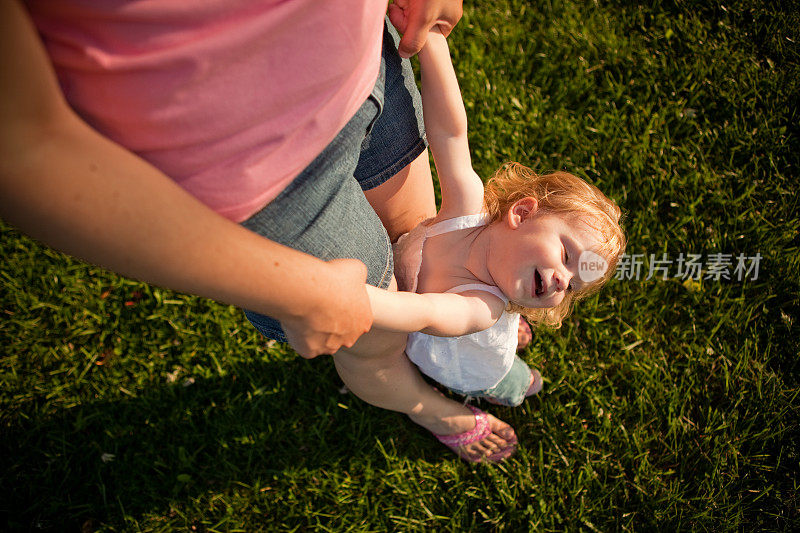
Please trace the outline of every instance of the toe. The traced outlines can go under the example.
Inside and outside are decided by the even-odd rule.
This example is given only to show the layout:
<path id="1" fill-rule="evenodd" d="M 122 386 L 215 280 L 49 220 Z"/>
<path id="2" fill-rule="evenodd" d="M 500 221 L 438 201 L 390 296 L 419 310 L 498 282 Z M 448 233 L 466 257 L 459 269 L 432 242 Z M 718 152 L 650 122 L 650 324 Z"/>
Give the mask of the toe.
<path id="1" fill-rule="evenodd" d="M 508 446 L 510 444 L 506 440 L 497 435 L 493 434 L 484 439 L 493 445 L 494 451 L 498 451 Z"/>
<path id="2" fill-rule="evenodd" d="M 491 415 L 489 415 L 489 419 L 490 427 L 494 435 L 498 436 L 508 444 L 516 444 L 517 440 L 516 434 L 511 426 L 503 422 Z"/>
<path id="3" fill-rule="evenodd" d="M 500 462 L 514 454 L 516 451 L 516 446 L 509 446 L 498 452 L 489 456 L 488 460 L 492 462 Z"/>
<path id="4" fill-rule="evenodd" d="M 490 456 L 489 460 L 495 462 L 502 460 L 511 455 L 516 451 L 517 439 L 515 432 L 511 426 L 489 415 L 490 427 L 492 431 L 492 435 L 488 436 L 485 440 L 491 439 L 492 442 L 499 447 L 499 450 Z"/>
<path id="5" fill-rule="evenodd" d="M 481 459 L 483 457 L 491 455 L 493 452 L 479 443 L 473 443 L 466 446 L 461 449 L 462 452 L 468 459 L 476 461 Z"/>

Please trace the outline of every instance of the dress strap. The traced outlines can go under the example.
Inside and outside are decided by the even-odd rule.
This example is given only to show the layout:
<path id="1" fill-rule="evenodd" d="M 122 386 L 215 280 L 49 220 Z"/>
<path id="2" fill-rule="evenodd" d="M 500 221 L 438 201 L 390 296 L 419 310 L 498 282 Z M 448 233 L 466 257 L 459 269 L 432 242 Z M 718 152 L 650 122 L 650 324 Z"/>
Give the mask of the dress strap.
<path id="1" fill-rule="evenodd" d="M 504 301 L 504 303 L 508 304 L 508 298 L 502 293 L 498 287 L 481 283 L 472 283 L 470 284 L 462 284 L 445 291 L 447 293 L 459 293 L 474 290 L 479 290 L 491 293 Z"/>
<path id="2" fill-rule="evenodd" d="M 487 214 L 481 213 L 480 214 L 466 215 L 453 218 L 439 222 L 427 228 L 426 236 L 430 237 L 453 231 L 465 229 L 469 229 L 489 224 L 490 217 Z"/>

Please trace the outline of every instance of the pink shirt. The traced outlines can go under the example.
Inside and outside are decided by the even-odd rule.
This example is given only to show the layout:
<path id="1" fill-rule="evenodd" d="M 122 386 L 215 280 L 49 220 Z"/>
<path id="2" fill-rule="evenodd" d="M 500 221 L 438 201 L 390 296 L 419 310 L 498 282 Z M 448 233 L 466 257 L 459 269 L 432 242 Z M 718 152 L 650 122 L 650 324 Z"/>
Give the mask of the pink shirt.
<path id="1" fill-rule="evenodd" d="M 211 208 L 226 217 L 239 223 L 267 204 L 323 150 L 369 95 L 378 74 L 386 0 L 29 0 L 28 7 L 48 49 L 66 97 L 74 109 L 98 131 L 146 159 Z"/>

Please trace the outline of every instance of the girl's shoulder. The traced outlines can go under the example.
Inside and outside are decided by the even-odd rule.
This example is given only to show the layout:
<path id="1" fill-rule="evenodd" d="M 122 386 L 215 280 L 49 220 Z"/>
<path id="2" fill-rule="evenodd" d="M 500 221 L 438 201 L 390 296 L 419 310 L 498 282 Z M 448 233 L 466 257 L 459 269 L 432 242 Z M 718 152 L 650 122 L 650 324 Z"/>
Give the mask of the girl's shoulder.
<path id="1" fill-rule="evenodd" d="M 482 210 L 466 213 L 453 216 L 446 214 L 439 213 L 436 217 L 429 219 L 424 222 L 428 236 L 439 235 L 464 229 L 471 229 L 483 226 L 488 225 L 490 221 L 489 215 Z"/>

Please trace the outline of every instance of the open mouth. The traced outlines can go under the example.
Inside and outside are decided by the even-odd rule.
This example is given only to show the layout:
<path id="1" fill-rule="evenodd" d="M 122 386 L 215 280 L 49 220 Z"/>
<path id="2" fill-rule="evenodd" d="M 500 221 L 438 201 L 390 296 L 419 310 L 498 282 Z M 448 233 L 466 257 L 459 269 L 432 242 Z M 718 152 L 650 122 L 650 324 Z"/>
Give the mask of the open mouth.
<path id="1" fill-rule="evenodd" d="M 535 296 L 539 296 L 543 294 L 544 290 L 541 276 L 538 271 L 538 269 L 535 269 L 535 275 L 534 279 L 535 285 Z"/>

